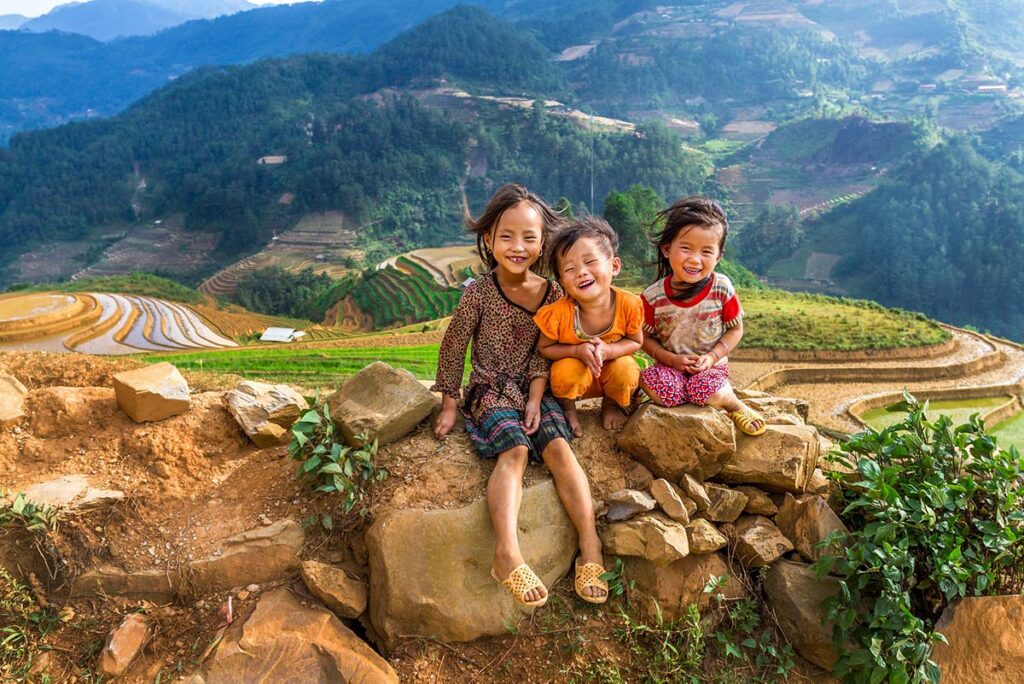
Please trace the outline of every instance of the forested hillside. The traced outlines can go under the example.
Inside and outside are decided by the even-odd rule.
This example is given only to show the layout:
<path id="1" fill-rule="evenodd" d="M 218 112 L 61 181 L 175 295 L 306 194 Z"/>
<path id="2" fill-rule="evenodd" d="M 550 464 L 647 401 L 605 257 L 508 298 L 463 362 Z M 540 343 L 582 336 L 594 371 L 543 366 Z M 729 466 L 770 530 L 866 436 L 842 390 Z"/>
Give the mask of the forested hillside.
<path id="1" fill-rule="evenodd" d="M 183 211 L 188 226 L 222 230 L 221 254 L 251 250 L 307 210 L 339 209 L 374 226 L 363 237 L 387 238 L 395 248 L 434 244 L 458 234 L 462 187 L 473 202 L 481 202 L 496 184 L 515 177 L 549 197 L 590 203 L 592 157 L 596 198 L 639 181 L 668 196 L 698 190 L 709 170 L 695 153 L 684 150 L 675 134 L 653 123 L 635 134 L 592 133 L 564 119 L 482 100 L 458 120 L 424 106 L 415 97 L 392 90 L 396 86 L 426 85 L 437 77 L 471 85 L 500 83 L 516 92 L 538 94 L 563 86 L 537 43 L 476 8 L 460 7 L 440 16 L 365 57 L 320 55 L 198 71 L 151 95 L 117 118 L 19 135 L 0 157 L 0 241 L 12 247 L 7 255 L 42 238 L 76 238 L 93 226 L 133 218 L 132 201 L 140 202 L 143 218 Z M 283 155 L 288 161 L 276 167 L 256 163 L 264 155 Z M 278 201 L 287 192 L 294 197 L 287 205 Z"/>
<path id="2" fill-rule="evenodd" d="M 1019 276 L 1024 259 L 1024 177 L 1010 169 L 984 160 L 964 138 L 955 138 L 928 151 L 918 152 L 872 193 L 825 216 L 814 230 L 841 245 L 844 256 L 832 274 L 854 295 L 868 297 L 886 305 L 922 311 L 938 319 L 959 324 L 970 324 L 1018 339 L 1024 338 L 1024 310 L 1018 305 L 1024 295 L 1024 280 Z"/>

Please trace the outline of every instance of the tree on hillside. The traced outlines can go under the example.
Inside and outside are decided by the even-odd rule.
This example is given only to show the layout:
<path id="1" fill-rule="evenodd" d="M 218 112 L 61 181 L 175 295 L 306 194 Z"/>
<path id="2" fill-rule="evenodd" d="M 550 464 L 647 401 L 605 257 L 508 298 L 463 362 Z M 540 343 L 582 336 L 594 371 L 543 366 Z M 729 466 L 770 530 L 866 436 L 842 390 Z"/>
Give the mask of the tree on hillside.
<path id="1" fill-rule="evenodd" d="M 614 191 L 608 194 L 605 200 L 603 216 L 620 236 L 620 253 L 626 266 L 631 270 L 643 268 L 652 261 L 655 255 L 649 241 L 648 231 L 658 212 L 664 208 L 666 203 L 653 189 L 639 184 L 631 186 L 626 192 Z"/>
<path id="2" fill-rule="evenodd" d="M 743 265 L 757 273 L 763 274 L 773 263 L 790 255 L 798 248 L 803 238 L 803 231 L 797 210 L 792 207 L 766 206 L 755 218 L 738 232 L 736 238 L 736 256 Z"/>

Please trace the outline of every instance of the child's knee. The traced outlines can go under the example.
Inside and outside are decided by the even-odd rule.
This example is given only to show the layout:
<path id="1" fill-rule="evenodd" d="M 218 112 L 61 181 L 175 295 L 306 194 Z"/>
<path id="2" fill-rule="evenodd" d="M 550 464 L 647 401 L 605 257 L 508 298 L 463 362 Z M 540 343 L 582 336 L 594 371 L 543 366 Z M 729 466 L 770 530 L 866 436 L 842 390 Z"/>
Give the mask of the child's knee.
<path id="1" fill-rule="evenodd" d="M 574 358 L 565 358 L 554 362 L 551 367 L 550 374 L 550 384 L 552 395 L 559 398 L 574 399 L 579 399 L 586 393 L 593 381 L 592 374 L 584 363 Z"/>
<path id="2" fill-rule="evenodd" d="M 497 458 L 497 463 L 495 469 L 510 470 L 515 472 L 524 473 L 529 459 L 529 449 L 525 446 L 519 445 L 500 453 Z"/>
<path id="3" fill-rule="evenodd" d="M 627 406 L 630 402 L 635 391 L 640 385 L 640 368 L 633 356 L 623 356 L 606 363 L 601 379 L 602 386 L 604 395 L 612 399 L 621 406 Z"/>
<path id="4" fill-rule="evenodd" d="M 576 465 L 576 458 L 568 441 L 562 438 L 556 438 L 547 444 L 541 454 L 542 460 L 554 476 Z"/>

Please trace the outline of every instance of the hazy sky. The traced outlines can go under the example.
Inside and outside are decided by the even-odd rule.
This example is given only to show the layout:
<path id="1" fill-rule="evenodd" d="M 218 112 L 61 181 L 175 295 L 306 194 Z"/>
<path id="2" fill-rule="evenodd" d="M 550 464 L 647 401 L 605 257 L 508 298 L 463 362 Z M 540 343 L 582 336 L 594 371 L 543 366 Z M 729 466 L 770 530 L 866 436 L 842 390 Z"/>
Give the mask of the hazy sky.
<path id="1" fill-rule="evenodd" d="M 39 16 L 46 13 L 55 6 L 62 4 L 68 4 L 70 0 L 0 0 L 0 15 L 13 14 L 18 14 L 30 17 Z M 249 2 L 260 5 L 269 4 L 289 4 L 302 1 L 320 1 L 318 0 L 249 0 Z"/>

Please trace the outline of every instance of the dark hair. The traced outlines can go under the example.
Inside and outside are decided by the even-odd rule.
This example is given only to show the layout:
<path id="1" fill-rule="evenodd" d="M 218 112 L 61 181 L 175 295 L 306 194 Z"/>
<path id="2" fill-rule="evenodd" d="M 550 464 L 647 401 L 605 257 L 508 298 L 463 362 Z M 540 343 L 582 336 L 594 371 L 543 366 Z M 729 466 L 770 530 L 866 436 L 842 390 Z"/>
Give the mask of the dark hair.
<path id="1" fill-rule="evenodd" d="M 590 238 L 601 244 L 609 257 L 615 257 L 619 243 L 618 236 L 609 224 L 603 218 L 587 215 L 570 222 L 551 238 L 548 248 L 548 270 L 557 277 L 559 261 L 572 247 L 579 239 Z"/>
<path id="2" fill-rule="evenodd" d="M 498 264 L 484 242 L 485 235 L 493 229 L 507 210 L 522 202 L 529 202 L 542 217 L 542 250 L 547 247 L 551 235 L 559 230 L 562 223 L 560 215 L 550 208 L 545 201 L 521 184 L 509 183 L 499 188 L 490 199 L 482 214 L 475 218 L 470 215 L 467 204 L 463 202 L 465 228 L 477 235 L 477 249 L 481 259 L 492 270 Z M 541 258 L 530 267 L 536 272 L 543 272 L 544 262 Z"/>
<path id="3" fill-rule="evenodd" d="M 668 259 L 662 252 L 662 247 L 671 244 L 680 233 L 691 227 L 697 227 L 707 229 L 721 229 L 721 237 L 719 243 L 720 254 L 723 250 L 728 233 L 728 221 L 724 212 L 720 205 L 712 199 L 702 196 L 690 196 L 678 200 L 670 206 L 656 215 L 652 226 L 664 221 L 662 229 L 652 234 L 652 243 L 655 247 L 659 279 L 669 276 L 671 272 L 671 266 Z"/>

